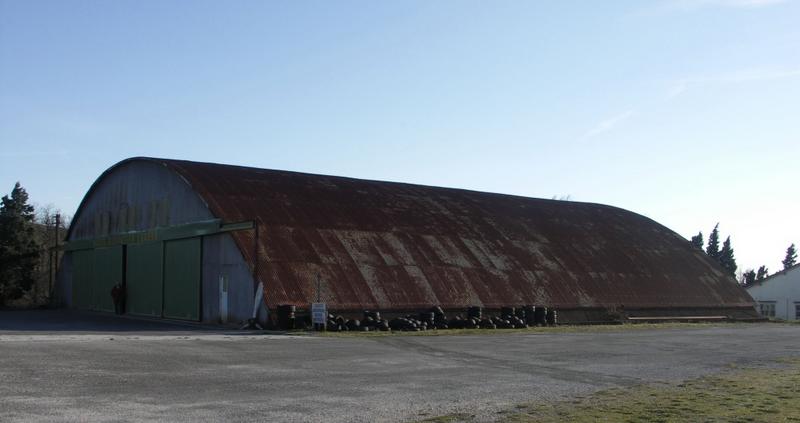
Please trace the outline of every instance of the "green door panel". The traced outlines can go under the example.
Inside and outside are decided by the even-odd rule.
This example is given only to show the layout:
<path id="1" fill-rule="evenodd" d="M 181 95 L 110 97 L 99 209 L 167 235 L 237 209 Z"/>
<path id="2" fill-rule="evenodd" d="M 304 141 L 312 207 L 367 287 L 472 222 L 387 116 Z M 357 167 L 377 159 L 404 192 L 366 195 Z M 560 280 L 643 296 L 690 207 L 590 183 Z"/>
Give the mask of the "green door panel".
<path id="1" fill-rule="evenodd" d="M 162 242 L 141 244 L 132 244 L 127 246 L 127 267 L 126 284 L 127 288 L 126 307 L 126 312 L 138 315 L 156 316 L 160 317 L 162 313 L 162 256 Z"/>
<path id="2" fill-rule="evenodd" d="M 110 291 L 115 284 L 122 282 L 122 272 L 123 268 L 122 263 L 122 245 L 110 247 L 94 249 L 94 253 L 93 268 L 92 299 L 91 310 L 114 312 L 114 306 Z"/>
<path id="3" fill-rule="evenodd" d="M 201 254 L 201 238 L 197 237 L 179 240 L 169 241 L 164 242 L 164 295 L 163 302 L 164 306 L 163 313 L 164 317 L 196 321 L 200 319 Z"/>
<path id="4" fill-rule="evenodd" d="M 93 250 L 77 250 L 72 252 L 73 276 L 72 284 L 73 300 L 73 306 L 78 309 L 87 310 L 91 309 L 92 299 L 93 269 Z"/>

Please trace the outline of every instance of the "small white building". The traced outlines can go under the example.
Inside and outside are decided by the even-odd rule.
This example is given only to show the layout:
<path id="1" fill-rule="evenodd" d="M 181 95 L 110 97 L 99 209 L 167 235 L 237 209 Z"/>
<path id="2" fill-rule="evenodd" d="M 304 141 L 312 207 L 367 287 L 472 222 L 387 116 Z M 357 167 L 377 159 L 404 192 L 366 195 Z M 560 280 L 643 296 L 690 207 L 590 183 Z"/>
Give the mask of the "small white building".
<path id="1" fill-rule="evenodd" d="M 748 292 L 757 303 L 758 309 L 762 316 L 767 317 L 789 320 L 800 320 L 800 263 L 787 269 L 776 273 L 746 288 Z"/>

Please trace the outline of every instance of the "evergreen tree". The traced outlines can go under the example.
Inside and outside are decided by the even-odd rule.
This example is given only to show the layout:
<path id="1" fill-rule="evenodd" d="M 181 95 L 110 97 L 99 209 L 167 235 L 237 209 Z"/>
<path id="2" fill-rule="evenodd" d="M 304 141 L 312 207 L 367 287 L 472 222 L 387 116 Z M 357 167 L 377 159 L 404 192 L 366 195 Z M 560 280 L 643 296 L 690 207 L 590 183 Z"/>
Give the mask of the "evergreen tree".
<path id="1" fill-rule="evenodd" d="M 734 251 L 731 245 L 730 236 L 728 236 L 724 242 L 723 246 L 718 259 L 723 268 L 731 275 L 735 275 L 737 267 L 736 261 L 734 255 Z"/>
<path id="2" fill-rule="evenodd" d="M 794 243 L 792 243 L 787 249 L 785 258 L 782 262 L 785 270 L 791 267 L 796 263 L 797 255 Z"/>
<path id="3" fill-rule="evenodd" d="M 740 283 L 746 287 L 752 285 L 756 280 L 756 273 L 753 269 L 749 269 L 742 274 L 742 278 Z"/>
<path id="4" fill-rule="evenodd" d="M 764 279 L 769 276 L 768 270 L 766 266 L 763 265 L 758 268 L 756 277 L 756 281 L 760 281 Z"/>
<path id="5" fill-rule="evenodd" d="M 40 247 L 36 239 L 34 223 L 34 208 L 27 203 L 28 194 L 18 181 L 14 187 L 10 196 L 3 196 L 0 208 L 0 303 L 21 297 L 25 291 L 29 290 L 35 281 L 35 271 L 39 258 Z"/>
<path id="6" fill-rule="evenodd" d="M 691 243 L 694 247 L 700 249 L 702 252 L 704 243 L 703 239 L 703 235 L 700 231 L 697 235 L 692 237 L 691 239 Z"/>
<path id="7" fill-rule="evenodd" d="M 707 255 L 715 260 L 719 260 L 720 255 L 719 242 L 719 233 L 718 229 L 719 223 L 717 223 L 713 229 L 709 236 L 708 243 L 706 250 Z"/>

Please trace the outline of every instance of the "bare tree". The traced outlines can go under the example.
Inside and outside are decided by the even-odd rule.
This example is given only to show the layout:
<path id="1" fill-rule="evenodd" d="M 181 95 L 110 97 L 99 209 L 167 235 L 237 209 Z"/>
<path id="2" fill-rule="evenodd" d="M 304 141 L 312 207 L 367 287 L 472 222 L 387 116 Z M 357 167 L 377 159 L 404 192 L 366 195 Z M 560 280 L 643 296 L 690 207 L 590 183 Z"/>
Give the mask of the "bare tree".
<path id="1" fill-rule="evenodd" d="M 37 269 L 37 279 L 31 294 L 31 305 L 44 305 L 50 301 L 58 267 L 63 254 L 59 247 L 64 243 L 67 230 L 71 219 L 69 215 L 64 215 L 60 210 L 52 204 L 47 204 L 43 206 L 36 206 L 35 218 L 38 239 L 41 246 L 39 265 Z"/>

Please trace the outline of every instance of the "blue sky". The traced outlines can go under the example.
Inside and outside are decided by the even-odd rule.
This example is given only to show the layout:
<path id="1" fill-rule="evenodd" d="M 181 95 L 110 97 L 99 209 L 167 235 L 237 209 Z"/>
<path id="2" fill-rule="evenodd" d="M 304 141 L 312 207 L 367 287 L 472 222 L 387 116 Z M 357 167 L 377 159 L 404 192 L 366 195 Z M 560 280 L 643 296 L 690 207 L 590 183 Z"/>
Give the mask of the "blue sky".
<path id="1" fill-rule="evenodd" d="M 108 166 L 130 156 L 156 156 L 473 189 L 547 198 L 569 195 L 572 200 L 611 204 L 646 215 L 688 237 L 702 229 L 705 235 L 719 221 L 723 236 L 731 235 L 740 268 L 765 264 L 775 272 L 789 243 L 800 243 L 797 161 L 800 145 L 800 3 L 792 0 L 685 0 L 592 2 L 468 1 L 349 1 L 289 2 L 241 1 L 0 1 L 0 192 L 7 193 L 19 179 L 37 204 L 51 204 L 72 215 L 92 181 Z"/>

